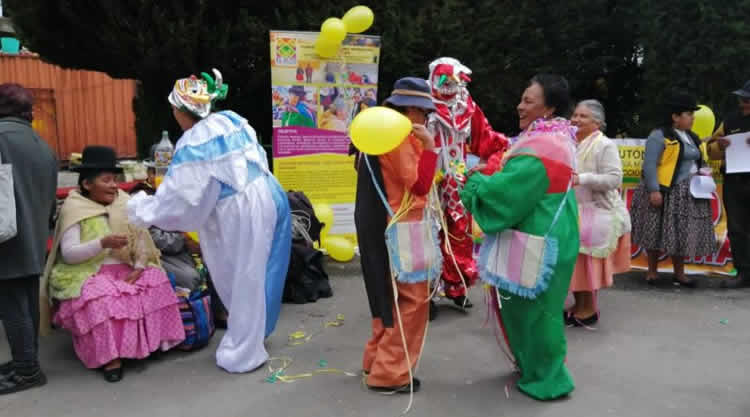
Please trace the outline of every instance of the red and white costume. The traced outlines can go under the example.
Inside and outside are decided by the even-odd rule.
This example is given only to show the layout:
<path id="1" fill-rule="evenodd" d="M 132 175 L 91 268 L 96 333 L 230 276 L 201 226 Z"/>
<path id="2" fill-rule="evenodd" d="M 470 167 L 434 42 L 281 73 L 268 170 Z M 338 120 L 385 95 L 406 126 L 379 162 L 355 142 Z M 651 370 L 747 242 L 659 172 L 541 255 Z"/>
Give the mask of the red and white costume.
<path id="1" fill-rule="evenodd" d="M 448 227 L 441 236 L 444 259 L 442 279 L 446 296 L 453 299 L 465 295 L 465 290 L 461 277 L 462 275 L 467 287 L 473 285 L 478 277 L 478 271 L 473 256 L 473 242 L 471 234 L 472 218 L 461 202 L 459 193 L 466 181 L 466 161 L 468 154 L 472 154 L 488 165 L 482 172 L 489 173 L 495 171 L 499 167 L 502 155 L 509 146 L 509 140 L 502 134 L 494 131 L 480 108 L 473 100 L 466 87 L 470 79 L 471 70 L 453 58 L 440 58 L 429 64 L 430 74 L 429 81 L 437 111 L 430 114 L 427 125 L 429 130 L 433 133 L 440 156 L 438 167 L 442 175 L 438 177 L 438 188 Z M 452 257 L 446 244 L 446 236 L 449 241 Z M 456 267 L 456 263 L 460 269 L 460 274 Z"/>

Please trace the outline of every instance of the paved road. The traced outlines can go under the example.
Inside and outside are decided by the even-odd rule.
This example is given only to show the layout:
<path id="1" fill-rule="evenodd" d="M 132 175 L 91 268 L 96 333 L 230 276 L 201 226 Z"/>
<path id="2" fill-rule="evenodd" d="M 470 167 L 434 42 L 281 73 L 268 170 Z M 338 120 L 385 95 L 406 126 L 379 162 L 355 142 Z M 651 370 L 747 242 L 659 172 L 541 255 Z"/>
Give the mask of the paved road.
<path id="1" fill-rule="evenodd" d="M 486 312 L 479 289 L 472 294 L 477 306 L 469 316 L 444 305 L 438 320 L 431 326 L 420 372 L 424 390 L 416 395 L 411 416 L 452 417 L 517 416 L 551 417 L 656 416 L 750 416 L 750 408 L 750 291 L 723 291 L 713 288 L 690 290 L 675 289 L 667 282 L 660 288 L 645 287 L 637 274 L 619 278 L 616 288 L 604 292 L 601 301 L 603 318 L 596 331 L 569 329 L 569 364 L 578 388 L 569 399 L 543 404 L 526 398 L 512 387 L 513 377 L 496 344 L 491 330 L 483 327 Z M 397 416 L 408 402 L 408 396 L 384 396 L 363 390 L 359 378 L 340 375 L 320 375 L 289 384 L 264 382 L 266 368 L 247 375 L 228 375 L 214 366 L 213 354 L 219 338 L 215 337 L 210 347 L 191 354 L 171 353 L 161 358 L 130 365 L 121 384 L 106 384 L 98 373 L 84 369 L 73 353 L 69 337 L 62 331 L 42 340 L 42 360 L 50 381 L 47 387 L 0 398 L 0 417 L 201 416 L 294 416 L 317 417 L 348 416 Z M 285 306 L 277 330 L 267 345 L 273 356 L 288 356 L 294 360 L 288 372 L 292 374 L 314 371 L 324 359 L 329 366 L 358 372 L 363 345 L 369 333 L 369 314 L 361 281 L 356 266 L 330 265 L 336 297 L 313 304 Z M 287 346 L 288 334 L 298 330 L 318 334 L 305 345 Z M 323 323 L 339 314 L 346 318 L 342 327 L 321 328 Z M 0 361 L 9 358 L 6 344 L 0 341 Z M 504 387 L 510 384 L 508 398 Z"/>

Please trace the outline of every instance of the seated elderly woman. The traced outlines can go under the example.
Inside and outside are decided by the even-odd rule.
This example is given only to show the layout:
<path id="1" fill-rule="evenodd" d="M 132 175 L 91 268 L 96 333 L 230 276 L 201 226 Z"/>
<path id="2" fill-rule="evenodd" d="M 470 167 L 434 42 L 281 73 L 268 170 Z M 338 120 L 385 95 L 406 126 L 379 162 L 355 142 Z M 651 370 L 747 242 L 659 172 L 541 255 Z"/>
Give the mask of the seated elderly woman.
<path id="1" fill-rule="evenodd" d="M 91 146 L 84 149 L 79 179 L 80 190 L 71 192 L 61 209 L 56 227 L 53 247 L 48 259 L 44 277 L 47 283 L 43 288 L 57 304 L 53 323 L 72 332 L 75 353 L 87 368 L 102 368 L 107 382 L 116 382 L 122 379 L 122 359 L 142 359 L 159 349 L 168 351 L 186 338 L 175 295 L 168 279 L 159 262 L 160 254 L 147 230 L 134 227 L 128 223 L 126 212 L 127 194 L 118 190 L 115 178 L 120 169 L 116 167 L 115 151 L 109 147 Z"/>

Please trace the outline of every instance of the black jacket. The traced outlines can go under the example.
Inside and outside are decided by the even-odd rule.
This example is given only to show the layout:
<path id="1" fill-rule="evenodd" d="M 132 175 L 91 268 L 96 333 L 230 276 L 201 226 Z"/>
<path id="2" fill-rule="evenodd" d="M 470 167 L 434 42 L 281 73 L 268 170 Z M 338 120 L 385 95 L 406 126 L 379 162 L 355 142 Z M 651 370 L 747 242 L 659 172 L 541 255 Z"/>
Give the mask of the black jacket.
<path id="1" fill-rule="evenodd" d="M 375 179 L 385 194 L 385 188 L 378 157 L 364 154 L 358 154 L 355 163 L 358 172 L 355 207 L 355 222 L 360 253 L 360 258 L 366 290 L 373 318 L 381 318 L 384 327 L 393 327 L 393 298 L 388 254 L 385 242 L 385 231 L 387 224 L 387 211 L 375 188 L 372 177 L 363 159 L 368 157 Z"/>
<path id="2" fill-rule="evenodd" d="M 17 234 L 14 238 L 0 244 L 0 280 L 40 275 L 44 266 L 47 242 L 50 232 L 50 222 L 55 210 L 58 167 L 57 161 L 50 147 L 33 131 L 29 122 L 23 119 L 11 117 L 0 118 L 0 156 L 3 164 L 12 164 L 16 210 Z"/>

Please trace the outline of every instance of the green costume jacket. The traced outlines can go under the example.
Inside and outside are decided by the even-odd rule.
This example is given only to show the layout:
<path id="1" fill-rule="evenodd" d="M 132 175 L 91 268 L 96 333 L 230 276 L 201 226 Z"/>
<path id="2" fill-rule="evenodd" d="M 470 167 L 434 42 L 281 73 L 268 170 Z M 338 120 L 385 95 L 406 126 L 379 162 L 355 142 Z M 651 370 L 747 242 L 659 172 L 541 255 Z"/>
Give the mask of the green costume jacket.
<path id="1" fill-rule="evenodd" d="M 538 120 L 525 132 L 511 149 L 502 171 L 490 176 L 475 174 L 470 177 L 461 195 L 462 201 L 485 233 L 498 233 L 510 228 L 542 237 L 548 231 L 560 204 L 564 204 L 562 212 L 548 235 L 558 240 L 558 258 L 548 289 L 532 300 L 499 290 L 502 304 L 500 314 L 507 339 L 522 375 L 518 383 L 519 390 L 541 401 L 553 399 L 569 394 L 575 387 L 565 364 L 566 344 L 562 311 L 579 250 L 578 213 L 574 191 L 568 188 L 573 171 L 575 154 L 569 124 L 561 118 L 549 121 Z"/>

